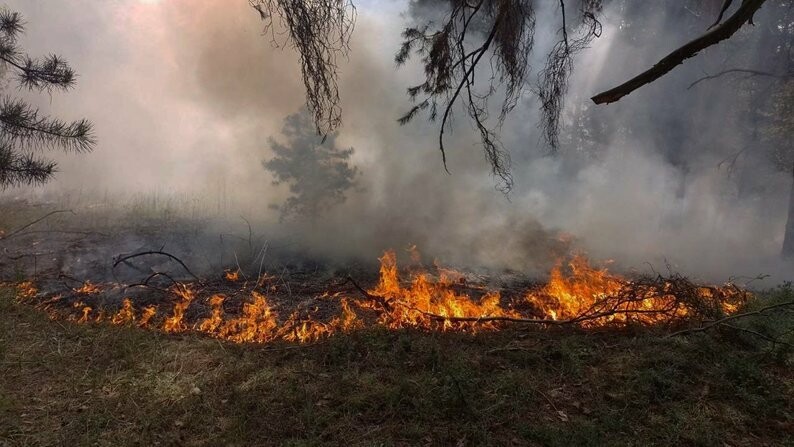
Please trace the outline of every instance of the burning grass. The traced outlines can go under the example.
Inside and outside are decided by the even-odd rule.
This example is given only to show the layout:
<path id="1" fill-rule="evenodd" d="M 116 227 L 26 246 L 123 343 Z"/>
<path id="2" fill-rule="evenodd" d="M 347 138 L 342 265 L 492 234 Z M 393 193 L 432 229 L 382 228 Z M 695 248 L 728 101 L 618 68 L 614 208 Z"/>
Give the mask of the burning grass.
<path id="1" fill-rule="evenodd" d="M 584 257 L 574 256 L 565 267 L 561 262 L 553 269 L 547 284 L 504 297 L 500 291 L 468 283 L 464 274 L 448 269 L 436 268 L 436 276 L 425 270 L 412 271 L 407 281 L 402 280 L 395 253 L 389 250 L 380 259 L 380 278 L 370 290 L 363 289 L 351 278 L 341 286 L 352 284 L 355 288 L 334 292 L 327 290 L 322 295 L 324 306 L 312 305 L 286 311 L 267 297 L 268 286 L 263 279 L 277 279 L 267 274 L 256 281 L 242 281 L 239 271 L 226 271 L 223 278 L 224 284 L 232 293 L 214 291 L 204 282 L 184 283 L 172 282 L 162 303 L 137 306 L 131 298 L 125 298 L 113 308 L 100 301 L 103 289 L 118 286 L 87 283 L 72 289 L 72 296 L 54 295 L 35 300 L 36 292 L 33 283 L 21 283 L 18 287 L 20 298 L 48 312 L 52 318 L 82 323 L 106 323 L 144 327 L 173 334 L 195 332 L 239 343 L 267 343 L 279 340 L 306 343 L 372 326 L 380 326 L 393 330 L 411 328 L 429 331 L 476 333 L 503 329 L 510 324 L 536 324 L 548 327 L 566 325 L 584 328 L 624 328 L 628 326 L 679 327 L 696 322 L 713 321 L 735 312 L 748 300 L 748 293 L 733 285 L 702 286 L 676 275 L 628 279 L 591 266 Z M 154 273 L 142 285 L 148 287 Z"/>

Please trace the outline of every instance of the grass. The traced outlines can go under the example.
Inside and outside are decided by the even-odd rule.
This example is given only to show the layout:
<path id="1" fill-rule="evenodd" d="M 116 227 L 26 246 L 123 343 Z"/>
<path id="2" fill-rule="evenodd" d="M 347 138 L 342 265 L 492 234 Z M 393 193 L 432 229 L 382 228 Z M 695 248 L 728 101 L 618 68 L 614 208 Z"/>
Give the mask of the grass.
<path id="1" fill-rule="evenodd" d="M 729 446 L 792 445 L 794 388 L 790 351 L 775 349 L 747 334 L 717 332 L 670 339 L 638 334 L 608 334 L 509 330 L 477 336 L 377 330 L 338 336 L 314 345 L 240 346 L 194 336 L 168 336 L 132 328 L 72 324 L 48 320 L 42 313 L 16 302 L 10 288 L 0 290 L 0 445 L 277 445 L 300 446 L 331 445 L 550 445 L 678 445 Z M 791 288 L 772 292 L 769 299 L 791 299 Z M 790 316 L 774 324 L 793 328 Z"/>

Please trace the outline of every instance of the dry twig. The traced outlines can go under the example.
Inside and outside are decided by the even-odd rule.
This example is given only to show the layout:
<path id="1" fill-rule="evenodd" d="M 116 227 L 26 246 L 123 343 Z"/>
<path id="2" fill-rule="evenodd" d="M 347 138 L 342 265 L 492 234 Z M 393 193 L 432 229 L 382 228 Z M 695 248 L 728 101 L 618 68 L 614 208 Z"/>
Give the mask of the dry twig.
<path id="1" fill-rule="evenodd" d="M 113 268 L 115 268 L 121 263 L 131 259 L 143 256 L 152 255 L 159 255 L 168 257 L 180 264 L 188 274 L 198 281 L 201 281 L 199 277 L 194 274 L 186 265 L 184 262 L 177 257 L 169 253 L 159 250 L 155 251 L 147 251 L 125 256 L 117 256 L 114 260 Z"/>

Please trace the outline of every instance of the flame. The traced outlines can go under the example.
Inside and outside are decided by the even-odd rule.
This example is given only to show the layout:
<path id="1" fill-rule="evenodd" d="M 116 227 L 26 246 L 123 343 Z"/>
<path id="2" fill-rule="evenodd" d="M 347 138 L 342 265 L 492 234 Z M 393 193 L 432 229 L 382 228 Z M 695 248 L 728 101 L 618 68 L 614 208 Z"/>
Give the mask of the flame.
<path id="1" fill-rule="evenodd" d="M 34 297 L 38 294 L 38 290 L 32 281 L 24 281 L 17 284 L 17 295 L 19 300 L 25 299 L 29 299 Z"/>
<path id="2" fill-rule="evenodd" d="M 138 326 L 142 327 L 148 327 L 150 322 L 157 313 L 157 308 L 152 305 L 145 307 L 142 311 Z"/>
<path id="3" fill-rule="evenodd" d="M 467 328 L 472 329 L 493 327 L 493 324 L 483 323 L 478 324 L 475 320 L 483 318 L 504 317 L 518 317 L 517 313 L 503 308 L 500 304 L 501 298 L 499 292 L 489 292 L 477 302 L 473 300 L 467 295 L 455 292 L 452 286 L 454 282 L 443 271 L 437 281 L 430 280 L 428 274 L 417 274 L 408 288 L 404 287 L 400 284 L 395 251 L 387 251 L 381 258 L 380 277 L 378 285 L 368 293 L 385 298 L 389 304 L 380 317 L 379 322 L 393 329 L 412 327 L 433 328 L 440 325 L 441 330 L 460 329 Z M 461 319 L 470 319 L 474 321 L 453 321 L 448 318 Z M 363 303 L 363 307 L 372 307 Z"/>
<path id="4" fill-rule="evenodd" d="M 234 271 L 228 270 L 226 270 L 224 276 L 226 280 L 234 282 L 239 281 L 240 277 L 240 271 L 238 270 Z"/>
<path id="5" fill-rule="evenodd" d="M 175 293 L 180 300 L 175 303 L 172 316 L 168 317 L 163 324 L 163 330 L 168 333 L 177 333 L 186 331 L 188 328 L 184 320 L 184 316 L 185 312 L 195 297 L 191 289 L 184 286 L 180 287 L 175 287 Z"/>
<path id="6" fill-rule="evenodd" d="M 87 282 L 73 291 L 82 298 L 72 302 L 69 309 L 59 294 L 36 304 L 53 318 L 64 318 L 77 323 L 104 322 L 117 325 L 131 325 L 171 333 L 195 332 L 238 343 L 266 343 L 279 340 L 300 343 L 314 342 L 338 333 L 347 333 L 364 328 L 373 322 L 390 329 L 413 328 L 427 330 L 476 332 L 482 330 L 496 330 L 504 325 L 504 321 L 514 319 L 553 324 L 565 323 L 588 327 L 637 323 L 653 325 L 692 316 L 704 316 L 703 307 L 728 314 L 738 311 L 747 294 L 735 287 L 717 287 L 695 286 L 691 282 L 633 281 L 600 268 L 592 267 L 584 256 L 575 256 L 567 263 L 558 262 L 552 270 L 547 284 L 507 300 L 496 291 L 490 291 L 481 286 L 467 283 L 465 274 L 436 265 L 434 274 L 421 270 L 412 271 L 405 281 L 401 279 L 395 252 L 389 250 L 380 259 L 380 275 L 377 284 L 361 298 L 346 296 L 342 293 L 321 293 L 322 302 L 338 300 L 339 312 L 321 319 L 319 308 L 301 308 L 281 318 L 276 306 L 263 294 L 251 289 L 239 312 L 226 314 L 228 296 L 217 294 L 200 299 L 188 284 L 176 284 L 169 290 L 175 297 L 171 310 L 160 319 L 157 306 L 136 307 L 128 297 L 124 299 L 120 308 L 110 311 L 96 304 L 91 296 L 101 292 L 103 287 Z M 198 320 L 187 318 L 190 306 L 205 299 L 209 307 L 209 314 Z M 19 299 L 33 298 L 38 292 L 31 282 L 16 284 Z M 232 281 L 239 272 L 226 271 L 226 279 Z M 415 247 L 408 251 L 413 259 L 420 259 Z M 519 308 L 532 310 L 517 312 L 512 304 L 520 304 Z M 356 311 L 365 310 L 362 318 Z"/>
<path id="7" fill-rule="evenodd" d="M 89 281 L 85 281 L 83 285 L 80 288 L 74 289 L 75 292 L 88 295 L 101 293 L 103 288 Z"/>
<path id="8" fill-rule="evenodd" d="M 85 323 L 89 321 L 90 321 L 90 315 L 93 309 L 89 306 L 83 306 L 81 311 L 82 313 L 81 317 L 79 318 L 77 322 L 80 323 Z"/>
<path id="9" fill-rule="evenodd" d="M 128 297 L 123 300 L 122 308 L 115 314 L 111 318 L 111 323 L 118 325 L 133 324 L 136 318 L 136 313 L 133 306 L 131 301 Z"/>
<path id="10" fill-rule="evenodd" d="M 558 262 L 552 270 L 548 284 L 543 288 L 539 296 L 532 293 L 527 294 L 527 300 L 539 308 L 543 312 L 543 316 L 555 320 L 563 320 L 576 318 L 592 310 L 594 305 L 599 301 L 618 294 L 626 283 L 625 279 L 611 274 L 605 269 L 592 268 L 585 257 L 576 254 L 568 264 L 571 274 L 566 276 L 563 270 L 562 262 Z"/>
<path id="11" fill-rule="evenodd" d="M 242 316 L 227 321 L 219 327 L 215 333 L 218 337 L 238 342 L 265 342 L 272 341 L 278 327 L 277 316 L 269 304 L 265 296 L 256 292 L 252 292 L 252 301 L 243 305 Z M 220 315 L 222 315 L 221 302 L 217 308 Z"/>
<path id="12" fill-rule="evenodd" d="M 216 332 L 223 322 L 223 309 L 222 307 L 225 297 L 221 295 L 214 295 L 209 300 L 211 307 L 211 317 L 201 322 L 198 327 L 200 331 L 212 334 Z"/>
<path id="13" fill-rule="evenodd" d="M 568 264 L 570 274 L 566 275 L 561 262 L 557 263 L 551 272 L 549 282 L 539 293 L 532 292 L 526 293 L 526 300 L 541 311 L 544 317 L 553 320 L 581 321 L 582 326 L 589 327 L 636 322 L 651 325 L 686 317 L 690 313 L 690 309 L 671 289 L 673 283 L 667 282 L 661 286 L 637 284 L 621 276 L 609 273 L 606 268 L 602 269 L 591 267 L 587 259 L 577 254 Z M 714 295 L 717 288 L 697 287 L 694 293 L 699 299 L 717 304 L 725 314 L 738 311 L 742 300 L 736 288 L 726 287 L 719 289 L 720 298 Z"/>

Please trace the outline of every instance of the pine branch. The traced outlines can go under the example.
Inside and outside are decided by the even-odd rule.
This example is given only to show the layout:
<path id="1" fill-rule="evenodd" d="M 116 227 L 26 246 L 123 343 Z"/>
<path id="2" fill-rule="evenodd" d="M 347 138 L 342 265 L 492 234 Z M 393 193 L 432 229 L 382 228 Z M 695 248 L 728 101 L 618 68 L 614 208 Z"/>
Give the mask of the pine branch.
<path id="1" fill-rule="evenodd" d="M 96 143 L 90 122 L 83 120 L 68 122 L 40 115 L 37 109 L 18 99 L 4 97 L 0 103 L 0 188 L 25 184 L 41 184 L 50 179 L 55 172 L 56 164 L 51 161 L 35 157 L 25 151 L 48 149 L 58 149 L 68 152 L 89 152 Z M 75 84 L 75 73 L 64 59 L 52 54 L 40 59 L 25 54 L 17 45 L 17 39 L 24 31 L 24 24 L 20 13 L 0 9 L 0 63 L 14 70 L 20 87 L 31 91 L 50 92 L 55 89 L 67 90 Z"/>
<path id="2" fill-rule="evenodd" d="M 0 132 L 10 144 L 23 148 L 30 149 L 39 146 L 50 148 L 59 148 L 69 152 L 90 152 L 96 143 L 90 122 L 83 120 L 67 123 L 62 120 L 39 116 L 39 111 L 20 100 L 6 97 L 0 105 Z"/>

